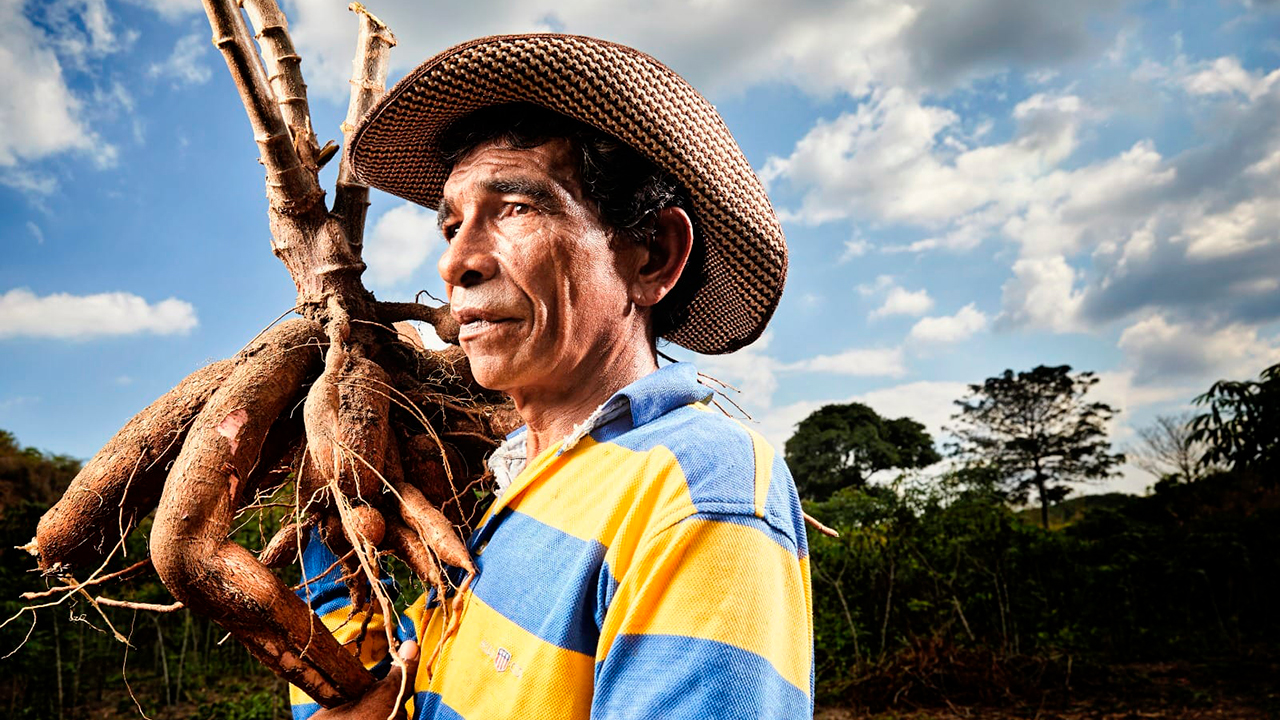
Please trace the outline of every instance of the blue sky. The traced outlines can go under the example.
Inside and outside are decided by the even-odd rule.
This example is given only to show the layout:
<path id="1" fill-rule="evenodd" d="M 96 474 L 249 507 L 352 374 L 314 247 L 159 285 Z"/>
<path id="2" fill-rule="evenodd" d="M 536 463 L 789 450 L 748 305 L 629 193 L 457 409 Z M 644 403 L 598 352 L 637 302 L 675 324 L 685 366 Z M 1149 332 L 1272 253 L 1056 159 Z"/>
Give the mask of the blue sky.
<path id="1" fill-rule="evenodd" d="M 608 38 L 648 51 L 687 77 L 715 103 L 769 189 L 787 231 L 792 263 L 786 293 L 766 337 L 732 356 L 698 359 L 701 368 L 743 390 L 736 398 L 778 444 L 807 413 L 828 402 L 863 401 L 889 416 L 911 415 L 940 435 L 966 383 L 1045 362 L 1098 372 L 1095 395 L 1122 409 L 1112 436 L 1121 447 L 1158 414 L 1180 411 L 1216 378 L 1249 378 L 1280 355 L 1280 2 L 1157 2 L 998 0 L 600 3 L 581 0 L 443 3 L 373 0 L 367 3 L 396 33 L 392 80 L 447 45 L 481 35 L 551 29 Z M 0 426 L 34 446 L 88 458 L 137 410 L 202 364 L 229 355 L 294 303 L 292 283 L 269 249 L 261 171 L 245 116 L 195 0 L 0 0 L 0 239 Z M 374 191 L 366 244 L 366 284 L 384 299 L 406 299 L 419 290 L 442 294 L 434 263 L 441 249 L 432 212 Z M 340 136 L 356 24 L 343 1 L 285 1 L 322 141 Z M 1105 488 L 1141 491 L 1152 479 L 1130 468 Z"/>

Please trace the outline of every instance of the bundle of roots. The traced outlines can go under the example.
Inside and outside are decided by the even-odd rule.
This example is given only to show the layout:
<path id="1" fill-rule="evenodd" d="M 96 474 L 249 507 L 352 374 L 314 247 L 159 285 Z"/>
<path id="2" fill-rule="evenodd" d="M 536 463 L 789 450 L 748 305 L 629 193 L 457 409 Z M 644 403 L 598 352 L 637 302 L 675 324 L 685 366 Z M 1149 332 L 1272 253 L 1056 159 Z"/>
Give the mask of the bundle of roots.
<path id="1" fill-rule="evenodd" d="M 83 468 L 63 497 L 41 520 L 32 546 L 45 573 L 66 578 L 76 570 L 101 570 L 141 519 L 155 511 L 150 538 L 151 564 L 178 601 L 218 622 L 265 664 L 328 706 L 362 694 L 372 680 L 348 650 L 341 649 L 302 600 L 269 570 L 296 563 L 314 528 L 339 558 L 354 610 L 393 612 L 381 584 L 383 554 L 393 554 L 442 597 L 450 593 L 442 566 L 474 570 L 460 535 L 474 519 L 484 457 L 520 420 L 505 400 L 475 385 L 459 349 L 431 351 L 394 339 L 372 359 L 330 343 L 319 323 L 292 319 L 269 329 L 236 356 L 198 370 L 135 417 Z M 228 539 L 240 511 L 287 483 L 294 484 L 295 509 L 257 556 Z"/>
<path id="2" fill-rule="evenodd" d="M 382 555 L 393 554 L 442 597 L 449 593 L 444 566 L 475 571 L 459 533 L 465 533 L 475 511 L 473 487 L 483 476 L 484 458 L 520 420 L 505 398 L 478 387 L 459 348 L 428 351 L 405 320 L 429 321 L 445 342 L 456 342 L 457 328 L 446 308 L 377 301 L 359 280 L 368 190 L 342 161 L 331 210 L 317 179 L 320 168 L 336 154 L 334 143 L 319 146 L 312 128 L 302 76 L 284 16 L 274 0 L 204 0 L 206 14 L 246 110 L 265 170 L 273 252 L 287 268 L 297 287 L 297 318 L 266 329 L 236 356 L 198 370 L 135 417 L 88 463 L 60 501 L 42 519 L 30 548 L 47 575 L 65 582 L 38 595 L 88 596 L 85 587 L 123 574 L 103 572 L 130 532 L 153 510 L 150 564 L 179 603 L 211 618 L 244 644 L 261 662 L 328 707 L 354 700 L 374 681 L 349 649 L 341 647 L 304 602 L 270 570 L 297 560 L 314 529 L 337 556 L 355 609 L 395 612 L 383 584 Z M 384 90 L 388 49 L 396 42 L 384 24 L 357 3 L 352 4 L 360 24 L 344 138 Z M 231 540 L 234 519 L 260 497 L 287 483 L 293 484 L 294 507 L 283 528 L 256 555 Z M 393 653 L 395 623 L 384 623 Z M 70 573 L 85 570 L 90 577 L 77 583 Z"/>

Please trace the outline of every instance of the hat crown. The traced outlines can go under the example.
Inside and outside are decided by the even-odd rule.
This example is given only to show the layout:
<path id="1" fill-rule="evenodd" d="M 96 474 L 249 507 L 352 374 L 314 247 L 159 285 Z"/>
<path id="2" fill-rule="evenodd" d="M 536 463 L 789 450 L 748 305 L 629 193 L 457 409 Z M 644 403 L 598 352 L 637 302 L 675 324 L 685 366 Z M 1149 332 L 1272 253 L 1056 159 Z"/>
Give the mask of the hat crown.
<path id="1" fill-rule="evenodd" d="M 438 150 L 439 138 L 451 124 L 482 107 L 528 101 L 584 122 L 620 139 L 680 181 L 688 192 L 705 246 L 704 283 L 692 296 L 685 321 L 665 337 L 698 353 L 722 353 L 737 349 L 757 339 L 776 308 L 786 280 L 787 252 L 784 234 L 763 187 L 715 108 L 680 76 L 649 55 L 621 44 L 577 35 L 538 33 L 484 37 L 454 46 L 421 64 L 391 89 L 358 124 L 347 152 L 356 177 L 369 185 L 432 208 L 439 204 L 450 167 Z"/>

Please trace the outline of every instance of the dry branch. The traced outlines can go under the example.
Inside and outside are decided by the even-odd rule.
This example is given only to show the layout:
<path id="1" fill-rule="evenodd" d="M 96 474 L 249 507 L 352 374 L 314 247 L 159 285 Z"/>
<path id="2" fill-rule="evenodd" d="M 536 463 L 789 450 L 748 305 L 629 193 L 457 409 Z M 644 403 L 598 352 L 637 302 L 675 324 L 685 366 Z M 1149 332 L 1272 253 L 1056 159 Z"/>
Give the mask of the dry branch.
<path id="1" fill-rule="evenodd" d="M 352 131 L 359 120 L 385 92 L 389 51 L 396 43 L 395 38 L 384 23 L 357 1 L 348 6 L 359 17 L 359 30 L 351 80 L 351 89 L 347 115 L 341 127 L 344 147 L 350 147 Z M 363 230 L 368 204 L 368 187 L 355 179 L 345 155 L 340 164 L 336 188 L 333 215 L 338 218 L 356 255 L 360 255 L 363 242 Z"/>
<path id="2" fill-rule="evenodd" d="M 290 132 L 294 147 L 302 164 L 312 171 L 318 168 L 319 147 L 312 127 L 304 80 L 300 68 L 301 58 L 295 51 L 288 29 L 286 17 L 274 0 L 241 0 L 246 13 L 255 30 L 268 80 L 286 126 Z"/>
<path id="3" fill-rule="evenodd" d="M 213 32 L 213 43 L 221 51 L 238 90 L 254 133 L 267 174 L 268 199 L 273 210 L 291 214 L 305 212 L 322 200 L 324 194 L 315 175 L 303 165 L 293 145 L 293 140 L 256 54 L 241 12 L 234 0 L 203 0 Z"/>

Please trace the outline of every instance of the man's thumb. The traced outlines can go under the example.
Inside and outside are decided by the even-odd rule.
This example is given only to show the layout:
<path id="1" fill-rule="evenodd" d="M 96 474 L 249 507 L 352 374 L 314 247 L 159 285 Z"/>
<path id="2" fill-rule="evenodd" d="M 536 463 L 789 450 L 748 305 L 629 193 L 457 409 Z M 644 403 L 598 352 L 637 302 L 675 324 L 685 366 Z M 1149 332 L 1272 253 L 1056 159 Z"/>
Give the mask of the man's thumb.
<path id="1" fill-rule="evenodd" d="M 410 640 L 402 643 L 397 652 L 400 658 L 405 663 L 404 675 L 407 679 L 406 684 L 405 698 L 414 694 L 416 678 L 420 652 L 418 643 Z M 394 667 L 393 672 L 399 671 L 399 667 Z"/>

